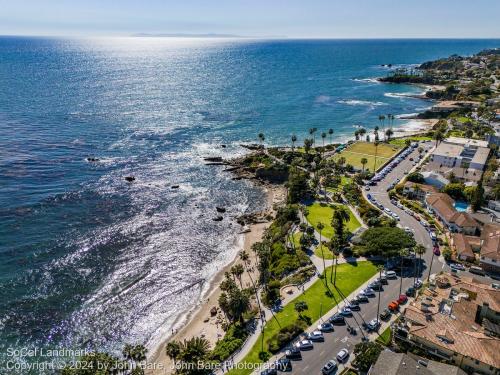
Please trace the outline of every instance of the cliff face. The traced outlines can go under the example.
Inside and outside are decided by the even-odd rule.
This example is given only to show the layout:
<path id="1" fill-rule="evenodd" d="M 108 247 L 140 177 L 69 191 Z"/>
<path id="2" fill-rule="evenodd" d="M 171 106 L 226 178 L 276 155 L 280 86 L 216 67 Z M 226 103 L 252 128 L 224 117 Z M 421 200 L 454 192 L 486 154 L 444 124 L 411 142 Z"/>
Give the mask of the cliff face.
<path id="1" fill-rule="evenodd" d="M 289 174 L 287 168 L 277 168 L 272 167 L 268 168 L 260 168 L 256 169 L 255 174 L 256 178 L 269 182 L 277 184 L 283 183 L 287 181 Z"/>

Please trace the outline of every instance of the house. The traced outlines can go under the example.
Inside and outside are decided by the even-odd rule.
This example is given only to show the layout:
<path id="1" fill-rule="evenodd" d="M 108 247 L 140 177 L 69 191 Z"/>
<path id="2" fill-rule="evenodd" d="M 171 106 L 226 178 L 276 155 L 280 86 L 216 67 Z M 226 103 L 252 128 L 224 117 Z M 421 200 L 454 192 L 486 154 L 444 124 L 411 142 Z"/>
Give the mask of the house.
<path id="1" fill-rule="evenodd" d="M 426 196 L 432 193 L 436 193 L 439 191 L 434 186 L 416 183 L 408 181 L 404 184 L 403 190 L 403 194 L 409 198 L 418 200 L 424 202 Z"/>
<path id="2" fill-rule="evenodd" d="M 393 352 L 388 349 L 381 352 L 375 364 L 374 363 L 368 372 L 368 375 L 451 375 L 466 375 L 466 373 L 458 367 L 426 359 L 419 359 L 417 357 L 404 353 L 397 353 Z"/>
<path id="3" fill-rule="evenodd" d="M 479 227 L 478 223 L 474 219 L 470 214 L 463 212 L 458 212 L 454 206 L 454 200 L 446 194 L 442 193 L 434 193 L 426 196 L 425 201 L 428 209 L 433 212 L 442 223 L 452 232 L 457 232 L 469 235 L 475 235 Z"/>
<path id="4" fill-rule="evenodd" d="M 396 341 L 400 340 L 419 348 L 424 351 L 430 356 L 447 362 L 456 365 L 468 373 L 476 372 L 483 374 L 500 374 L 500 341 L 498 337 L 500 317 L 500 291 L 487 284 L 480 283 L 477 279 L 461 278 L 448 274 L 444 274 L 436 277 L 436 285 L 425 289 L 417 299 L 409 304 L 403 312 L 400 321 L 394 325 L 394 336 Z"/>
<path id="5" fill-rule="evenodd" d="M 488 272 L 500 273 L 500 225 L 496 223 L 487 223 L 483 228 L 481 235 L 480 264 L 483 269 Z"/>
<path id="6" fill-rule="evenodd" d="M 471 246 L 466 237 L 461 233 L 454 233 L 452 236 L 452 246 L 457 254 L 457 258 L 462 261 L 472 262 L 475 260 L 475 256 Z"/>
<path id="7" fill-rule="evenodd" d="M 481 178 L 489 156 L 490 150 L 488 146 L 488 141 L 470 139 L 455 137 L 449 137 L 441 142 L 431 154 L 429 163 L 426 167 L 426 171 L 433 171 L 446 176 L 453 173 L 457 179 L 465 183 L 477 183 Z"/>
<path id="8" fill-rule="evenodd" d="M 440 189 L 449 184 L 449 180 L 448 179 L 444 177 L 444 175 L 431 170 L 427 171 L 423 171 L 422 174 L 424 178 L 425 184 L 436 187 L 438 189 Z"/>

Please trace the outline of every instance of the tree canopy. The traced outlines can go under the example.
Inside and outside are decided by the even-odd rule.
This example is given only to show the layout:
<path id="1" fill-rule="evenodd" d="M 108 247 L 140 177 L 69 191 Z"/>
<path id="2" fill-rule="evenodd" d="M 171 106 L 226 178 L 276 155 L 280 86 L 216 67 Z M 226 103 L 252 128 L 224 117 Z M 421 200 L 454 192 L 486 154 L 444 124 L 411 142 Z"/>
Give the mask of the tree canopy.
<path id="1" fill-rule="evenodd" d="M 414 239 L 407 234 L 404 230 L 396 227 L 373 227 L 365 231 L 361 236 L 361 243 L 355 247 L 355 252 L 359 255 L 379 255 L 387 257 L 397 256 L 400 250 L 406 248 L 412 248 L 415 244 Z"/>

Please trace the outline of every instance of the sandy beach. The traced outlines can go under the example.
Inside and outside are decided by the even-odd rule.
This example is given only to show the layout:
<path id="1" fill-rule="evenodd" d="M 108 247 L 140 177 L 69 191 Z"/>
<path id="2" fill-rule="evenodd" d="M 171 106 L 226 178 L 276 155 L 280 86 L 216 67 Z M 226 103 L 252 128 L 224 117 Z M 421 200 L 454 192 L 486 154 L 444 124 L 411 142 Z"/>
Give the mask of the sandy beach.
<path id="1" fill-rule="evenodd" d="M 241 262 L 239 255 L 241 251 L 246 251 L 250 258 L 250 262 L 247 266 L 254 281 L 258 278 L 256 263 L 257 259 L 255 254 L 251 249 L 253 244 L 260 241 L 265 231 L 271 222 L 260 223 L 249 226 L 250 232 L 243 234 L 243 246 L 238 252 L 237 256 L 227 265 L 218 272 L 210 282 L 211 287 L 211 291 L 195 306 L 191 310 L 184 319 L 185 323 L 182 327 L 170 333 L 169 336 L 161 340 L 161 344 L 151 353 L 148 359 L 148 369 L 145 374 L 168 374 L 173 373 L 172 367 L 173 363 L 168 357 L 165 352 L 165 345 L 172 340 L 176 340 L 180 341 L 191 338 L 195 336 L 202 336 L 209 341 L 212 348 L 218 340 L 224 336 L 224 331 L 221 325 L 224 319 L 218 307 L 218 299 L 221 293 L 219 286 L 221 282 L 224 278 L 224 274 L 230 270 L 233 265 Z M 269 212 L 273 212 L 273 207 L 275 203 L 282 202 L 285 197 L 285 189 L 280 186 L 275 186 L 271 187 L 266 187 L 267 203 L 267 208 Z M 251 287 L 251 281 L 246 271 L 242 276 L 241 280 L 244 287 Z M 217 309 L 217 314 L 213 316 L 212 312 L 213 308 Z"/>

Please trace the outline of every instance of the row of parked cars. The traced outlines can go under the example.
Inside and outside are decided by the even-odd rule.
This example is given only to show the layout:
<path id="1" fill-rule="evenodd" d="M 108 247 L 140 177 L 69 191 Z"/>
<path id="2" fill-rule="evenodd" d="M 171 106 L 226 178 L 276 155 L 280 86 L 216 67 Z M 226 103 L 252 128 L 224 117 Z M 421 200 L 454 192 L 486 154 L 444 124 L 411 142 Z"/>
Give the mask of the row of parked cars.
<path id="1" fill-rule="evenodd" d="M 399 154 L 399 156 L 394 159 L 379 172 L 370 180 L 370 185 L 375 185 L 380 181 L 389 173 L 401 162 L 417 147 L 418 147 L 418 143 L 413 143 L 412 145 Z M 396 185 L 394 184 L 393 188 Z"/>
<path id="2" fill-rule="evenodd" d="M 383 291 L 383 284 L 388 284 L 388 279 L 397 279 L 397 273 L 391 270 L 384 272 L 364 289 L 354 298 L 346 302 L 345 306 L 327 320 L 319 324 L 316 330 L 307 334 L 285 351 L 285 355 L 276 361 L 272 367 L 260 373 L 263 375 L 274 375 L 279 371 L 291 371 L 292 367 L 292 361 L 302 359 L 302 351 L 314 350 L 314 342 L 321 342 L 325 341 L 325 334 L 330 333 L 335 331 L 335 326 L 347 324 L 345 318 L 353 316 L 353 312 L 361 310 L 361 304 L 369 302 L 371 297 L 376 297 L 375 291 Z M 322 371 L 323 375 L 328 375 L 334 372 L 338 367 L 338 363 L 344 363 L 348 358 L 350 354 L 348 349 L 343 348 L 337 354 L 335 359 L 331 359 L 323 366 Z M 400 304 L 405 303 L 407 299 L 406 295 L 402 295 L 397 300 L 390 303 L 387 309 L 382 312 L 380 319 L 385 320 L 390 318 L 391 314 L 397 311 Z M 370 332 L 377 331 L 380 326 L 380 322 L 376 317 L 367 323 L 363 323 L 362 327 L 365 331 Z M 349 326 L 348 331 L 353 334 L 356 334 L 356 329 Z"/>

